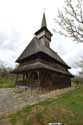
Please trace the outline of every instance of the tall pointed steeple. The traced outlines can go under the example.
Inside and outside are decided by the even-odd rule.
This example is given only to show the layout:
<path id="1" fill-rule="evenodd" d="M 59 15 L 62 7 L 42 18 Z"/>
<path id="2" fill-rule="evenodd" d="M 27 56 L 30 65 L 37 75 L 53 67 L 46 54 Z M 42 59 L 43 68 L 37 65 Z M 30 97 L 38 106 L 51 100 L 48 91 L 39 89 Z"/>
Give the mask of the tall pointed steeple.
<path id="1" fill-rule="evenodd" d="M 40 39 L 41 42 L 44 46 L 49 47 L 50 47 L 50 44 L 52 33 L 48 30 L 46 20 L 45 13 L 44 11 L 43 16 L 41 26 L 41 28 L 36 32 L 35 33 L 36 37 L 39 39 Z"/>
<path id="2" fill-rule="evenodd" d="M 45 14 L 45 13 L 44 11 L 43 16 L 41 25 L 41 29 L 43 27 L 47 27 L 46 19 Z"/>

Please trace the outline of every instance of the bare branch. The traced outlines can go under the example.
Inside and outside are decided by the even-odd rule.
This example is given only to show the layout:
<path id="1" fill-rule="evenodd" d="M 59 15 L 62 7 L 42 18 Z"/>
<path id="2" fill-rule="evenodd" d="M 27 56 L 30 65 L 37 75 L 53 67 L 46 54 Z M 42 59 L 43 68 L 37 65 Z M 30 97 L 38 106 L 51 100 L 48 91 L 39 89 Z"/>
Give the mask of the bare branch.
<path id="1" fill-rule="evenodd" d="M 67 37 L 71 37 L 74 41 L 83 42 L 83 9 L 82 9 L 83 7 L 82 0 L 77 0 L 77 5 L 75 5 L 77 6 L 73 5 L 72 0 L 66 0 L 66 7 L 64 7 L 65 11 L 65 13 L 64 13 L 59 10 L 58 11 L 58 16 L 57 20 L 56 18 L 54 19 L 57 24 L 58 24 L 61 29 L 62 30 L 56 31 L 55 29 L 55 32 L 60 33 L 60 34 L 65 36 Z"/>

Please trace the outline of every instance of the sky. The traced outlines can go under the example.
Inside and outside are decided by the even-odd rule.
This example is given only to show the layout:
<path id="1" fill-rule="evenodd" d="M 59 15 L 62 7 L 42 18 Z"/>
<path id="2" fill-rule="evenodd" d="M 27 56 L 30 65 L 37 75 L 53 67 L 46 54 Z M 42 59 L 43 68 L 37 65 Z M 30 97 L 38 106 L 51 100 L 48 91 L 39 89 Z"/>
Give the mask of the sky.
<path id="1" fill-rule="evenodd" d="M 77 61 L 78 63 L 80 60 L 80 56 L 83 56 L 83 44 L 79 43 L 77 43 L 68 38 L 63 37 L 65 36 L 61 36 L 58 34 L 54 33 L 52 29 L 56 27 L 56 25 L 54 21 L 54 18 L 57 17 L 58 9 L 58 8 L 61 9 L 64 5 L 64 0 L 33 0 L 0 0 L 0 63 L 5 65 L 8 66 L 15 67 L 15 61 L 29 43 L 34 36 L 34 34 L 39 28 L 40 30 L 41 22 L 44 10 L 45 9 L 46 18 L 47 22 L 48 29 L 53 33 L 53 35 L 51 43 L 51 48 L 59 54 L 64 60 L 72 69 L 69 71 L 76 75 L 80 69 L 77 65 Z"/>

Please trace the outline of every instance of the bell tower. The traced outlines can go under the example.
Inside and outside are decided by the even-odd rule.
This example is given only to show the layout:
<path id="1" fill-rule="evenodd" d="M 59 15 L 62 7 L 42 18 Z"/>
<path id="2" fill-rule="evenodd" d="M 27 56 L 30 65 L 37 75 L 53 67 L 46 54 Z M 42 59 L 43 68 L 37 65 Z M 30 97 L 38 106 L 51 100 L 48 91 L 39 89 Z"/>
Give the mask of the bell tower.
<path id="1" fill-rule="evenodd" d="M 40 42 L 42 42 L 42 46 L 43 45 L 47 47 L 50 47 L 50 44 L 52 33 L 48 30 L 46 20 L 45 13 L 44 11 L 43 16 L 41 26 L 41 27 L 35 34 L 38 39 L 40 39 Z"/>

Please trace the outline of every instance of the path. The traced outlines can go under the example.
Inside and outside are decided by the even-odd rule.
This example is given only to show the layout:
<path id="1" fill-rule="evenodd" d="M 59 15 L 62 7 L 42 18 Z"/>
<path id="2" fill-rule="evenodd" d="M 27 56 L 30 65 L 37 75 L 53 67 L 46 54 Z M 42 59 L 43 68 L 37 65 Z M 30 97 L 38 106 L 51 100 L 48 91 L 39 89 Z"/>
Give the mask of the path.
<path id="1" fill-rule="evenodd" d="M 61 94 L 71 90 L 74 89 L 72 86 L 72 88 L 68 88 L 60 90 L 53 91 L 48 93 L 41 94 L 40 92 L 36 91 L 33 90 L 32 93 L 30 89 L 24 90 L 23 88 L 21 89 L 8 88 L 4 89 L 0 89 L 0 116 L 10 114 L 16 112 L 16 111 L 21 109 L 25 106 L 30 104 L 35 103 L 39 101 L 41 101 L 47 98 L 51 97 L 55 96 L 54 97 Z"/>

